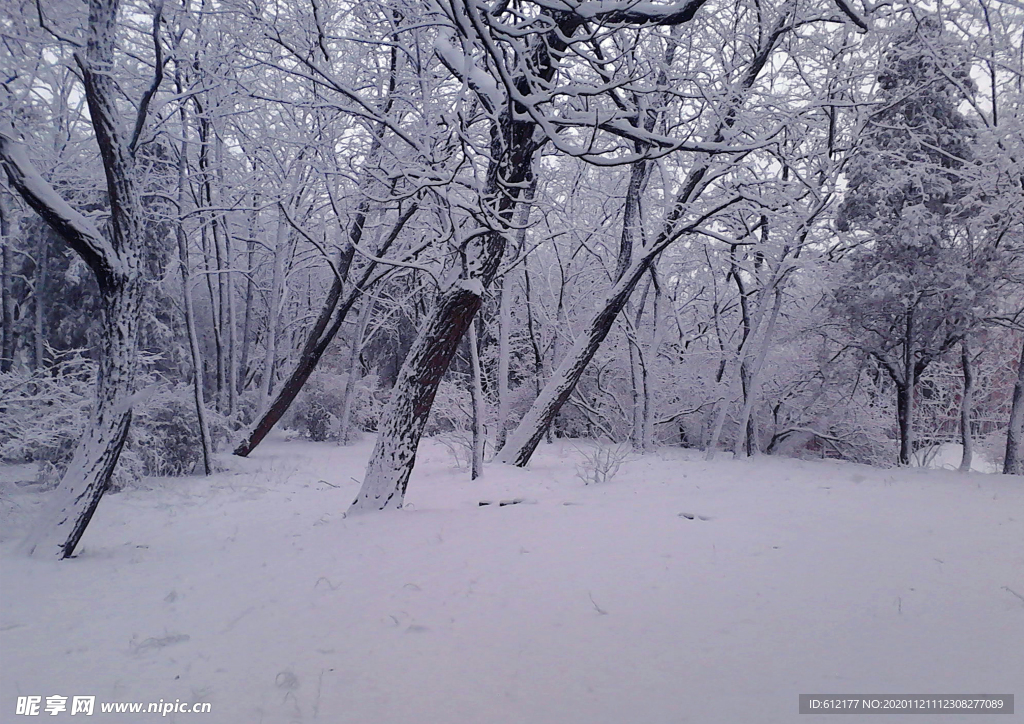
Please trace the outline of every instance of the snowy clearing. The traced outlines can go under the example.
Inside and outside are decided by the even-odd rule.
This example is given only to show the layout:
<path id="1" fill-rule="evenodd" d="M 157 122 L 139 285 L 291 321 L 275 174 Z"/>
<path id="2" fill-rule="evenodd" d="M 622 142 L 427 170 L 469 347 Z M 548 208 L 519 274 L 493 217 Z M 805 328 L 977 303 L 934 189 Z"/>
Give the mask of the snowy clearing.
<path id="1" fill-rule="evenodd" d="M 62 562 L 23 559 L 14 553 L 11 535 L 3 542 L 2 680 L 3 721 L 10 721 L 17 696 L 92 695 L 100 702 L 209 701 L 211 714 L 100 714 L 90 721 L 206 721 L 232 724 L 309 722 L 519 724 L 819 722 L 835 717 L 796 714 L 799 694 L 1024 694 L 1024 479 L 929 470 L 881 470 L 849 464 L 774 459 L 704 462 L 688 450 L 668 449 L 632 460 L 606 485 L 585 487 L 576 473 L 581 454 L 570 442 L 541 447 L 529 471 L 490 464 L 482 481 L 470 482 L 440 443 L 424 442 L 404 510 L 343 518 L 371 449 L 369 441 L 347 448 L 273 438 L 246 459 L 226 458 L 231 469 L 214 477 L 148 480 L 149 488 L 105 497 L 75 559 Z M 5 488 L 5 527 L 18 524 L 31 506 L 31 496 Z M 929 722 L 974 721 L 973 716 L 935 715 Z M 846 716 L 843 722 L 894 720 L 890 717 Z M 997 721 L 1024 721 L 1020 713 Z"/>

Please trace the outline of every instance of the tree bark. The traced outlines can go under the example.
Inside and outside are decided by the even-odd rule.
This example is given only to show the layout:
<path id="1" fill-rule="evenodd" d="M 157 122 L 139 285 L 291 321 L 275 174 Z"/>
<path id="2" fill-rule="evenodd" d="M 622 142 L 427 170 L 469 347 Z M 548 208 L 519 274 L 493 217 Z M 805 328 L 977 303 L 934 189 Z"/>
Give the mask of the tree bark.
<path id="1" fill-rule="evenodd" d="M 353 440 L 351 417 L 356 394 L 356 386 L 360 370 L 360 355 L 366 331 L 376 300 L 376 296 L 369 296 L 364 299 L 353 336 L 346 366 L 347 372 L 340 425 L 340 433 L 341 443 L 347 445 Z"/>
<path id="2" fill-rule="evenodd" d="M 511 349 L 512 303 L 512 277 L 507 273 L 500 279 L 499 302 L 498 337 L 497 379 L 498 400 L 497 427 L 495 438 L 495 444 L 499 447 L 504 444 L 509 426 L 509 418 L 511 410 L 511 394 L 509 382 Z"/>
<path id="3" fill-rule="evenodd" d="M 570 395 L 601 344 L 610 331 L 618 314 L 626 304 L 636 285 L 649 268 L 653 259 L 649 254 L 633 264 L 612 288 L 599 310 L 576 340 L 540 394 L 495 459 L 500 462 L 520 466 L 526 465 L 556 415 Z"/>
<path id="4" fill-rule="evenodd" d="M 365 289 L 376 263 L 372 263 L 364 270 L 360 280 L 340 305 L 344 282 L 347 278 L 356 246 L 360 243 L 369 207 L 368 201 L 360 206 L 350 227 L 348 243 L 342 252 L 335 268 L 336 275 L 317 320 L 308 336 L 295 365 L 269 405 L 233 453 L 245 457 L 265 438 L 292 404 L 342 326 L 352 306 Z M 389 236 L 375 253 L 382 254 L 392 245 L 406 224 L 416 212 L 418 207 L 413 203 L 399 217 Z"/>
<path id="5" fill-rule="evenodd" d="M 176 228 L 186 333 L 189 345 L 193 374 L 193 395 L 200 435 L 203 469 L 206 475 L 212 474 L 212 444 L 206 412 L 202 358 L 196 326 L 189 271 L 187 237 L 184 225 L 184 211 L 187 201 L 188 127 L 186 106 L 182 104 L 179 111 L 181 122 L 181 143 L 178 162 L 178 200 L 179 218 Z M 181 93 L 182 89 L 179 81 L 177 92 Z"/>
<path id="6" fill-rule="evenodd" d="M 68 470 L 44 507 L 41 518 L 25 542 L 27 552 L 65 558 L 72 555 L 107 488 L 130 426 L 137 359 L 137 346 L 143 294 L 140 253 L 143 236 L 141 205 L 135 179 L 134 146 L 145 119 L 147 100 L 141 103 L 131 147 L 124 143 L 116 111 L 117 90 L 112 75 L 119 0 L 90 0 L 86 48 L 74 56 L 81 70 L 87 104 L 105 172 L 111 213 L 109 241 L 90 221 L 69 206 L 35 170 L 22 147 L 11 134 L 0 130 L 0 158 L 11 184 L 73 250 L 79 254 L 96 275 L 100 293 L 102 334 L 98 351 L 97 398 L 90 427 L 77 446 Z M 162 65 L 158 61 L 154 88 L 162 79 Z"/>
<path id="7" fill-rule="evenodd" d="M 0 373 L 10 372 L 13 366 L 15 345 L 14 328 L 13 292 L 11 281 L 13 273 L 13 261 L 10 249 L 12 241 L 12 207 L 5 192 L 0 191 L 0 325 L 2 325 L 2 339 L 0 339 Z"/>
<path id="8" fill-rule="evenodd" d="M 478 344 L 477 326 L 478 320 L 474 320 L 470 325 L 466 339 L 468 344 L 471 367 L 470 387 L 472 411 L 471 460 L 471 480 L 475 480 L 482 475 L 485 439 L 484 418 L 484 405 L 481 368 Z"/>
<path id="9" fill-rule="evenodd" d="M 911 465 L 914 450 L 913 431 L 914 401 L 914 391 L 916 379 L 915 368 L 915 360 L 913 340 L 914 330 L 914 307 L 907 310 L 906 325 L 906 337 L 904 341 L 903 382 L 902 386 L 898 386 L 897 410 L 900 436 L 899 464 L 905 466 Z"/>
<path id="10" fill-rule="evenodd" d="M 1003 470 L 1003 474 L 1024 475 L 1024 345 L 1022 345 L 1021 357 L 1018 363 L 1018 372 L 1013 394 L 1010 415 L 1007 432 L 1007 442 Z"/>
<path id="11" fill-rule="evenodd" d="M 971 472 L 973 460 L 973 440 L 971 428 L 971 419 L 973 412 L 973 404 L 975 381 L 972 361 L 970 357 L 970 350 L 968 341 L 965 339 L 961 341 L 961 360 L 964 383 L 964 389 L 961 404 L 961 423 L 962 457 L 959 468 L 961 472 Z"/>
<path id="12" fill-rule="evenodd" d="M 400 371 L 390 399 L 378 428 L 377 441 L 359 492 L 349 511 L 354 512 L 401 508 L 416 456 L 417 447 L 427 421 L 439 382 L 446 371 L 461 339 L 481 304 L 482 290 L 479 280 L 460 280 L 444 292 L 413 344 Z"/>
<path id="13" fill-rule="evenodd" d="M 736 444 L 734 449 L 737 457 L 744 452 L 748 457 L 756 454 L 759 450 L 757 438 L 757 428 L 752 415 L 752 411 L 760 390 L 761 374 L 767 354 L 770 348 L 782 303 L 782 290 L 776 285 L 774 287 L 775 301 L 761 341 L 760 349 L 747 378 L 744 396 L 744 404 L 740 416 L 740 424 L 738 428 Z"/>

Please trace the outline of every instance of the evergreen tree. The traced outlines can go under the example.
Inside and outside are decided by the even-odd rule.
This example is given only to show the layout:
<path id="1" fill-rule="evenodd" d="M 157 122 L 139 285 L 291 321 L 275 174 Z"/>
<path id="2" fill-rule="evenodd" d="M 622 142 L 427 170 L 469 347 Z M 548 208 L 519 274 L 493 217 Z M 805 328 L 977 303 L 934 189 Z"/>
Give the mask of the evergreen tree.
<path id="1" fill-rule="evenodd" d="M 848 170 L 848 191 L 837 218 L 838 230 L 849 233 L 851 250 L 844 256 L 845 270 L 835 294 L 835 307 L 850 336 L 851 346 L 874 358 L 896 386 L 901 465 L 910 465 L 913 448 L 914 387 L 927 366 L 956 344 L 976 320 L 987 290 L 985 258 L 976 251 L 968 223 L 973 202 L 971 178 L 974 134 L 969 120 L 957 109 L 973 91 L 966 51 L 945 34 L 940 19 L 929 16 L 895 32 L 877 78 L 881 107 L 866 123 L 860 147 L 853 153 Z"/>

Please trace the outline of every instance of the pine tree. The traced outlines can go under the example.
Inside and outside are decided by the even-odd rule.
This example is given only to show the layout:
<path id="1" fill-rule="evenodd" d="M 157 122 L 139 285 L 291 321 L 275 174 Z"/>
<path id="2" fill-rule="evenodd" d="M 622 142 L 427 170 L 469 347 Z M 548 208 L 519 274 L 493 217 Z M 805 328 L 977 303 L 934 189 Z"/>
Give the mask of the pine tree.
<path id="1" fill-rule="evenodd" d="M 975 252 L 966 222 L 970 218 L 973 129 L 958 108 L 973 90 L 965 51 L 945 34 L 940 19 L 928 16 L 895 33 L 878 76 L 880 109 L 867 121 L 860 146 L 853 154 L 848 169 L 848 191 L 837 218 L 837 227 L 853 239 L 852 248 L 844 257 L 846 268 L 835 294 L 835 307 L 852 338 L 851 345 L 874 358 L 896 386 L 901 465 L 909 465 L 913 451 L 914 386 L 929 364 L 959 342 L 976 319 L 985 295 L 985 264 Z"/>

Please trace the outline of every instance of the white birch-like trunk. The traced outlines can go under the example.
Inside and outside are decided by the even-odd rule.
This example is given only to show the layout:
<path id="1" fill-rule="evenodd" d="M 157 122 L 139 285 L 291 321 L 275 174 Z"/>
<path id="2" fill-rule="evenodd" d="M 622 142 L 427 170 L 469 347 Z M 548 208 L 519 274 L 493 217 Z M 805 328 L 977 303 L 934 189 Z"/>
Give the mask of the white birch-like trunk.
<path id="1" fill-rule="evenodd" d="M 199 428 L 203 467 L 204 473 L 208 475 L 212 474 L 212 442 L 206 412 L 203 372 L 202 355 L 198 339 L 190 278 L 187 236 L 184 225 L 184 211 L 187 207 L 188 122 L 186 112 L 186 107 L 183 103 L 180 109 L 181 127 L 181 142 L 178 166 L 178 207 L 180 216 L 176 229 L 186 331 L 193 370 L 193 395 Z"/>
<path id="2" fill-rule="evenodd" d="M 356 393 L 357 381 L 360 364 L 360 353 L 367 328 L 376 300 L 376 296 L 366 296 L 359 315 L 351 345 L 346 366 L 347 370 L 340 427 L 341 443 L 347 445 L 352 441 L 351 429 L 351 417 Z"/>
<path id="3" fill-rule="evenodd" d="M 288 226 L 283 209 L 279 209 L 273 256 L 273 266 L 270 302 L 268 308 L 266 339 L 264 358 L 264 371 L 262 381 L 263 409 L 267 408 L 272 401 L 273 385 L 278 349 L 278 341 L 283 293 L 285 259 L 287 255 Z"/>
<path id="4" fill-rule="evenodd" d="M 507 273 L 500 280 L 500 295 L 499 300 L 497 380 L 498 396 L 497 427 L 495 444 L 499 448 L 504 444 L 508 429 L 511 406 L 509 378 L 510 370 L 512 312 L 512 276 Z"/>

